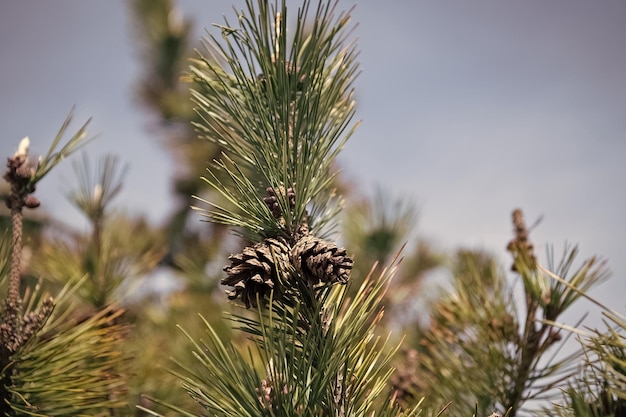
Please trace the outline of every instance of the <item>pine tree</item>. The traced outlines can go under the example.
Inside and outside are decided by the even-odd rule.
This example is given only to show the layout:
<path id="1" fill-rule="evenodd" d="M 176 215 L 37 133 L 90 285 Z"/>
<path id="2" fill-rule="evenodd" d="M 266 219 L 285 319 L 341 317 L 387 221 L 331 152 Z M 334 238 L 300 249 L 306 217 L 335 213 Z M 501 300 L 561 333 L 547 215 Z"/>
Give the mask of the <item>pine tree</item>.
<path id="1" fill-rule="evenodd" d="M 391 371 L 388 366 L 393 350 L 374 331 L 382 316 L 381 301 L 387 281 L 395 267 L 384 269 L 364 282 L 352 300 L 346 296 L 354 260 L 330 237 L 340 206 L 333 185 L 335 157 L 355 128 L 352 84 L 358 73 L 356 45 L 350 39 L 349 13 L 337 11 L 337 3 L 312 5 L 306 0 L 296 12 L 293 30 L 285 2 L 247 1 L 245 9 L 238 12 L 237 22 L 218 25 L 223 39 L 212 36 L 205 40 L 208 57 L 198 56 L 190 70 L 189 79 L 196 87 L 191 93 L 201 120 L 196 126 L 201 136 L 225 150 L 210 168 L 205 181 L 227 204 L 200 199 L 209 206 L 197 208 L 210 221 L 225 224 L 249 242 L 242 251 L 229 257 L 222 283 L 229 287 L 226 296 L 257 314 L 234 314 L 231 318 L 236 327 L 249 335 L 251 342 L 243 351 L 222 340 L 207 322 L 205 341 L 189 334 L 190 348 L 198 362 L 193 367 L 180 366 L 176 371 L 188 393 L 211 415 L 371 415 L 402 415 L 385 383 Z M 198 415 L 194 411 L 178 408 L 181 415 Z M 405 413 L 415 415 L 417 406 Z"/>

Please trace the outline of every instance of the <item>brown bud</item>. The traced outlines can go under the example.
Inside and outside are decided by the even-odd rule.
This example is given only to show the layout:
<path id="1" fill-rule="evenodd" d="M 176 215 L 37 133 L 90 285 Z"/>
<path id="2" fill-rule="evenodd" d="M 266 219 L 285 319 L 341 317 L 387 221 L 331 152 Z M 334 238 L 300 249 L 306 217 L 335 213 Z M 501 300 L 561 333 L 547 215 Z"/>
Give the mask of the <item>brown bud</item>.
<path id="1" fill-rule="evenodd" d="M 26 163 L 22 163 L 16 170 L 16 174 L 18 178 L 25 179 L 30 179 L 31 176 L 33 172 L 31 167 Z"/>
<path id="2" fill-rule="evenodd" d="M 24 204 L 27 208 L 34 209 L 40 206 L 40 201 L 35 197 L 31 195 L 28 195 L 24 200 Z"/>
<path id="3" fill-rule="evenodd" d="M 549 336 L 548 337 L 554 342 L 558 342 L 562 340 L 562 337 L 560 331 L 555 329 L 553 329 L 549 332 Z"/>

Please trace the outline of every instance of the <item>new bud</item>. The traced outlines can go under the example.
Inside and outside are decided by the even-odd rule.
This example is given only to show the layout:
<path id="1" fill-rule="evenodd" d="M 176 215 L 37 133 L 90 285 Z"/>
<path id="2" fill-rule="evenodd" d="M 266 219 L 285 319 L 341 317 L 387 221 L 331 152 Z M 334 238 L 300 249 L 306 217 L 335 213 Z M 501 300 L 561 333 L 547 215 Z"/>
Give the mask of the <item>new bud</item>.
<path id="1" fill-rule="evenodd" d="M 15 152 L 14 157 L 22 157 L 25 159 L 27 158 L 29 149 L 30 143 L 29 137 L 24 137 L 20 142 L 18 148 L 19 149 Z"/>

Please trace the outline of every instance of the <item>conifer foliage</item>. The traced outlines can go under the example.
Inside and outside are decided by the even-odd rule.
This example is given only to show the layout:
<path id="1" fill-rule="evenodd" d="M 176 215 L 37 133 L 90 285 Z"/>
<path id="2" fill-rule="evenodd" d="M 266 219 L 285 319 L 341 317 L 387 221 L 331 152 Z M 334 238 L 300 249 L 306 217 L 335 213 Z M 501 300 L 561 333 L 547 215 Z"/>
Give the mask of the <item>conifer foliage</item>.
<path id="1" fill-rule="evenodd" d="M 202 137 L 224 148 L 223 156 L 210 167 L 205 180 L 228 204 L 204 201 L 209 207 L 197 208 L 211 221 L 226 224 L 250 242 L 241 252 L 230 256 L 222 284 L 229 286 L 227 296 L 257 310 L 255 314 L 232 315 L 234 325 L 250 336 L 252 344 L 244 352 L 221 340 L 208 322 L 206 340 L 188 335 L 198 367 L 180 366 L 176 371 L 188 393 L 211 415 L 236 416 L 317 416 L 414 415 L 420 409 L 399 410 L 386 383 L 391 371 L 388 365 L 393 351 L 374 331 L 382 316 L 381 303 L 386 284 L 396 267 L 386 268 L 367 279 L 353 299 L 348 299 L 346 290 L 354 260 L 326 234 L 338 213 L 333 181 L 332 162 L 355 127 L 352 84 L 358 72 L 355 44 L 350 41 L 350 13 L 337 11 L 337 4 L 321 2 L 315 6 L 306 0 L 293 15 L 284 2 L 248 0 L 245 9 L 237 12 L 237 22 L 217 25 L 222 37 L 210 36 L 205 41 L 207 57 L 195 58 L 189 76 L 196 87 L 191 95 L 204 122 L 196 125 Z M 190 417 L 196 413 L 178 408 L 177 412 Z"/>
<path id="2" fill-rule="evenodd" d="M 359 72 L 350 13 L 340 10 L 337 0 L 303 1 L 298 9 L 287 7 L 287 0 L 246 0 L 243 8 L 210 31 L 183 78 L 178 77 L 190 45 L 191 22 L 180 18 L 171 0 L 131 0 L 149 45 L 148 73 L 141 87 L 142 100 L 158 113 L 182 168 L 175 189 L 181 203 L 164 230 L 114 213 L 110 204 L 121 188 L 123 172 L 114 156 L 103 156 L 93 171 L 88 159 L 74 166 L 80 187 L 68 196 L 88 221 L 88 233 L 66 229 L 53 237 L 44 237 L 26 258 L 23 213 L 45 203 L 34 196 L 38 183 L 51 169 L 85 143 L 86 124 L 61 147 L 71 117 L 66 120 L 48 152 L 36 163 L 28 157 L 29 140 L 25 139 L 8 159 L 4 178 L 10 187 L 5 196 L 11 227 L 0 243 L 0 416 L 213 416 L 332 417 L 444 415 L 456 416 L 549 415 L 589 417 L 623 416 L 626 411 L 626 317 L 589 297 L 586 292 L 609 275 L 604 262 L 592 256 L 573 269 L 577 248 L 567 248 L 558 264 L 550 250 L 545 267 L 536 252 L 521 210 L 513 211 L 513 237 L 507 247 L 513 259 L 513 283 L 491 254 L 461 249 L 450 258 L 451 288 L 434 298 L 428 321 L 416 302 L 426 272 L 444 265 L 446 258 L 421 241 L 400 267 L 396 252 L 408 238 L 417 214 L 414 206 L 385 193 L 353 206 L 342 243 L 333 232 L 343 208 L 334 160 L 356 128 L 353 83 Z M 559 321 L 583 297 L 602 307 L 607 329 L 582 330 Z M 140 281 L 162 266 L 183 280 L 182 290 L 130 297 Z M 573 333 L 580 337 L 582 350 L 565 356 L 559 350 Z M 188 222 L 191 196 L 209 227 Z M 407 333 L 402 352 L 398 340 L 385 332 L 390 327 Z M 167 355 L 172 357 L 167 375 L 158 366 Z M 216 318 L 227 302 L 231 305 L 225 321 Z M 225 238 L 227 228 L 238 236 L 237 240 Z M 206 313 L 191 321 L 189 311 Z"/>
<path id="3" fill-rule="evenodd" d="M 34 163 L 28 158 L 29 138 L 22 140 L 17 152 L 8 159 L 5 178 L 11 187 L 7 200 L 12 222 L 10 253 L 6 241 L 0 243 L 0 260 L 10 259 L 10 265 L 3 263 L 0 268 L 0 285 L 6 293 L 0 316 L 0 416 L 44 416 L 111 415 L 128 404 L 124 397 L 125 385 L 118 372 L 122 364 L 119 346 L 124 330 L 123 326 L 116 323 L 116 319 L 122 313 L 120 309 L 107 308 L 78 320 L 73 315 L 72 296 L 83 283 L 84 279 L 65 286 L 52 295 L 39 286 L 26 286 L 23 282 L 22 260 L 23 208 L 34 209 L 40 205 L 33 195 L 37 184 L 53 167 L 85 143 L 87 123 L 59 149 L 64 133 L 71 121 L 71 115 L 64 123 L 46 155 Z"/>
<path id="4" fill-rule="evenodd" d="M 225 151 L 210 169 L 206 181 L 229 202 L 229 207 L 207 202 L 212 207 L 205 212 L 210 220 L 227 224 L 254 243 L 243 252 L 230 257 L 231 264 L 225 268 L 228 276 L 222 283 L 235 287 L 230 296 L 242 295 L 246 306 L 256 305 L 255 297 L 264 298 L 272 289 L 275 298 L 288 290 L 296 274 L 315 285 L 320 282 L 347 282 L 353 261 L 344 250 L 318 236 L 323 226 L 333 221 L 333 212 L 327 210 L 333 203 L 331 163 L 355 127 L 351 122 L 354 114 L 352 83 L 357 73 L 355 44 L 349 42 L 349 15 L 335 10 L 336 4 L 318 4 L 316 9 L 306 1 L 298 11 L 293 32 L 288 31 L 287 5 L 263 1 L 248 1 L 246 10 L 239 12 L 237 27 L 227 21 L 220 26 L 222 41 L 212 35 L 204 42 L 210 58 L 200 57 L 192 64 L 190 78 L 199 86 L 191 93 L 204 122 L 197 125 L 203 137 L 220 145 Z"/>
<path id="5" fill-rule="evenodd" d="M 436 301 L 429 324 L 420 337 L 414 353 L 406 358 L 406 367 L 413 366 L 415 378 L 400 374 L 397 383 L 407 397 L 425 395 L 425 407 L 437 409 L 450 401 L 449 410 L 453 415 L 465 414 L 474 408 L 480 416 L 494 412 L 511 416 L 522 415 L 530 410 L 526 404 L 532 400 L 557 400 L 562 387 L 575 375 L 581 362 L 580 351 L 567 355 L 559 353 L 569 334 L 557 323 L 564 313 L 591 288 L 608 277 L 606 264 L 594 257 L 583 261 L 579 268 L 570 273 L 577 254 L 577 248 L 566 249 L 562 260 L 556 265 L 550 256 L 546 268 L 538 262 L 521 209 L 515 209 L 512 214 L 514 237 L 507 246 L 513 257 L 512 271 L 520 276 L 522 296 L 516 298 L 516 291 L 492 257 L 484 254 L 461 250 L 457 255 L 452 268 L 454 275 L 453 290 Z M 518 298 L 523 300 L 523 305 L 515 305 Z"/>

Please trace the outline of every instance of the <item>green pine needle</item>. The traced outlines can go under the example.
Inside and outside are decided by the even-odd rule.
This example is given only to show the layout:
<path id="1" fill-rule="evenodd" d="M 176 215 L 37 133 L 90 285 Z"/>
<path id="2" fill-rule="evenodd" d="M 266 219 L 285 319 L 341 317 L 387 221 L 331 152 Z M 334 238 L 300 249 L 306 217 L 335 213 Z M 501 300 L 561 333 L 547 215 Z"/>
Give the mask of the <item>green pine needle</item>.
<path id="1" fill-rule="evenodd" d="M 67 129 L 71 123 L 73 115 L 73 110 L 67 117 L 53 141 L 48 151 L 44 157 L 40 159 L 36 168 L 35 172 L 31 178 L 28 186 L 33 189 L 38 182 L 46 176 L 51 169 L 64 159 L 84 145 L 90 140 L 86 136 L 86 129 L 91 120 L 90 119 L 80 127 L 80 128 L 58 151 L 57 149 Z"/>
<path id="2" fill-rule="evenodd" d="M 305 289 L 306 284 L 303 280 L 300 295 L 287 304 L 280 302 L 271 302 L 271 309 L 260 308 L 256 317 L 232 316 L 234 323 L 251 336 L 248 347 L 237 348 L 232 344 L 223 342 L 208 322 L 202 318 L 206 327 L 205 340 L 196 338 L 183 331 L 189 340 L 189 348 L 196 361 L 196 366 L 178 365 L 174 373 L 180 380 L 184 389 L 212 416 L 317 416 L 324 415 L 369 416 L 373 415 L 396 416 L 414 416 L 419 414 L 419 404 L 403 412 L 394 404 L 387 381 L 392 371 L 390 360 L 397 347 L 390 346 L 389 337 L 383 338 L 377 335 L 376 327 L 382 315 L 381 302 L 389 280 L 396 270 L 396 264 L 375 277 L 371 275 L 357 292 L 354 299 L 347 298 L 346 286 L 327 286 Z M 199 415 L 190 410 L 175 409 L 184 416 Z"/>
<path id="3" fill-rule="evenodd" d="M 332 187 L 333 161 L 358 124 L 351 122 L 355 114 L 352 83 L 358 74 L 357 53 L 354 43 L 348 42 L 350 33 L 348 12 L 336 13 L 336 2 L 329 5 L 320 4 L 313 12 L 307 0 L 298 11 L 294 29 L 287 27 L 288 16 L 285 3 L 247 0 L 247 9 L 240 12 L 235 26 L 227 21 L 221 26 L 222 38 L 209 34 L 204 42 L 209 58 L 201 56 L 193 62 L 189 77 L 195 84 L 192 94 L 201 122 L 196 126 L 202 136 L 222 147 L 226 156 L 211 169 L 213 178 L 209 183 L 214 189 L 232 188 L 225 197 L 235 205 L 223 208 L 234 215 L 209 216 L 212 220 L 247 229 L 259 238 L 281 229 L 292 232 L 304 221 L 319 224 L 328 223 L 329 219 L 323 217 L 337 214 L 318 209 L 330 204 L 328 189 Z M 276 196 L 285 218 L 276 220 L 268 216 L 261 197 L 266 187 L 293 187 L 295 191 L 295 207 L 290 207 L 287 198 Z M 226 178 L 217 181 L 219 171 L 226 172 Z M 225 165 L 233 166 L 233 160 L 237 164 L 235 170 L 225 169 Z M 258 214 L 243 221 L 238 217 L 247 217 L 251 213 Z M 322 217 L 305 219 L 307 213 Z"/>
<path id="4" fill-rule="evenodd" d="M 123 325 L 113 323 L 122 314 L 122 310 L 105 309 L 79 321 L 72 317 L 73 306 L 69 301 L 84 281 L 66 285 L 56 298 L 55 311 L 38 334 L 14 355 L 15 369 L 12 378 L 12 385 L 6 388 L 13 395 L 9 408 L 21 415 L 46 416 L 62 416 L 95 415 L 127 407 L 126 389 L 122 372 L 126 360 L 119 349 L 125 329 Z M 40 310 L 43 298 L 41 290 L 37 287 L 25 295 L 26 312 Z"/>

